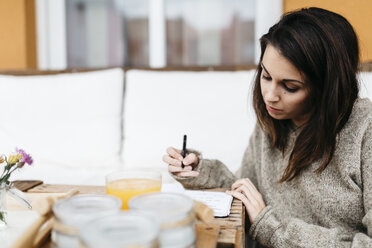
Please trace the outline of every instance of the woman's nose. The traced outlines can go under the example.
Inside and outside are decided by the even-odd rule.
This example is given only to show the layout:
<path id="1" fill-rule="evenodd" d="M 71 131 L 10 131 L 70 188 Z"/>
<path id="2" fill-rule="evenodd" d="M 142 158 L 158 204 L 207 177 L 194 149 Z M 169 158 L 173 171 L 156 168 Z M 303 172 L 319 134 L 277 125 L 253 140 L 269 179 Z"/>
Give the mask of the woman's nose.
<path id="1" fill-rule="evenodd" d="M 272 83 L 270 87 L 268 87 L 268 88 L 265 95 L 265 100 L 269 102 L 275 102 L 279 101 L 280 98 L 279 93 L 278 87 L 274 84 L 276 83 Z"/>

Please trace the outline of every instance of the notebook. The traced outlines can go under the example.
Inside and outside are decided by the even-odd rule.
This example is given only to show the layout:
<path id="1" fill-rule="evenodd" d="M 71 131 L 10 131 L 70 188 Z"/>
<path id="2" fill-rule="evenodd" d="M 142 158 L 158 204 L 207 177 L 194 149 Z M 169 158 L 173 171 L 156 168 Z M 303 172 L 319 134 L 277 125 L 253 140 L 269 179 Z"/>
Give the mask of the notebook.
<path id="1" fill-rule="evenodd" d="M 216 192 L 196 190 L 185 190 L 181 184 L 177 183 L 163 183 L 161 191 L 164 192 L 169 192 L 185 194 L 194 200 L 200 201 L 209 207 L 213 209 L 215 217 L 225 217 L 229 215 L 233 198 L 232 196 L 227 194 L 223 192 Z"/>

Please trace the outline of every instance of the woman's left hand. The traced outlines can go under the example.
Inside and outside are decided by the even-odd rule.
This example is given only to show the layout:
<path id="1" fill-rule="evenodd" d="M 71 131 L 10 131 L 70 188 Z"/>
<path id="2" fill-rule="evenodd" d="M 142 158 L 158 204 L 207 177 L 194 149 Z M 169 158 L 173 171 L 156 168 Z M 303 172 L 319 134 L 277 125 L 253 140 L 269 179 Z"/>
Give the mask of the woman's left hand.
<path id="1" fill-rule="evenodd" d="M 263 200 L 262 196 L 253 184 L 248 178 L 243 178 L 245 179 L 240 179 L 235 182 L 232 186 L 232 190 L 225 192 L 240 200 L 243 202 L 247 210 L 247 212 L 249 216 L 250 221 L 252 224 L 255 219 L 261 212 L 266 206 L 264 201 Z"/>

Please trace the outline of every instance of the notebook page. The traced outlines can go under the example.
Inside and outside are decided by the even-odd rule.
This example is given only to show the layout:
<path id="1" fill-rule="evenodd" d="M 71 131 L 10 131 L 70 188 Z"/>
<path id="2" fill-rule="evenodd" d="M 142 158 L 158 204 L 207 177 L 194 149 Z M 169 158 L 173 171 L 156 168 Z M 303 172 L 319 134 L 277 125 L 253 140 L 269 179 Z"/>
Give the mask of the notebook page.
<path id="1" fill-rule="evenodd" d="M 203 203 L 209 207 L 213 209 L 215 217 L 225 217 L 229 215 L 233 198 L 232 196 L 222 192 L 201 191 L 199 190 L 185 190 L 183 186 L 178 182 L 173 183 L 163 183 L 162 185 L 161 192 L 174 193 L 184 194 L 195 200 L 199 201 Z"/>
<path id="2" fill-rule="evenodd" d="M 225 217 L 229 215 L 233 198 L 232 196 L 227 194 L 223 192 L 200 191 L 198 190 L 187 190 L 186 189 L 185 194 L 194 200 L 200 201 L 209 207 L 213 209 L 215 218 L 216 217 Z"/>

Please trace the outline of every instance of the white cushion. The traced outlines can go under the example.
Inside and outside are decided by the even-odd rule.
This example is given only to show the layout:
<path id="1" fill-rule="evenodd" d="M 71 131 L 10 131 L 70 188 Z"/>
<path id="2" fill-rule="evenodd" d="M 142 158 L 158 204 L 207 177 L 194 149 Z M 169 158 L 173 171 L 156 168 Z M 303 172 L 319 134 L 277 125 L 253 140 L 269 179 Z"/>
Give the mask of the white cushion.
<path id="1" fill-rule="evenodd" d="M 120 163 L 121 137 L 121 118 L 124 74 L 121 69 L 106 70 L 89 72 L 39 76 L 0 76 L 0 90 L 1 94 L 0 101 L 0 153 L 7 154 L 17 147 L 25 149 L 34 159 L 34 168 L 27 169 L 18 175 L 23 178 L 29 175 L 33 178 L 37 177 L 47 182 L 54 183 L 58 180 L 51 179 L 57 177 L 61 183 L 69 183 L 71 177 L 67 174 L 63 175 L 63 168 L 80 169 L 97 168 L 104 169 L 113 168 Z M 48 171 L 52 174 L 56 175 L 48 175 Z M 60 170 L 51 168 L 62 168 Z"/>
<path id="2" fill-rule="evenodd" d="M 188 135 L 188 147 L 200 150 L 205 158 L 219 159 L 223 162 L 233 171 L 237 170 L 241 163 L 243 153 L 248 143 L 249 137 L 255 125 L 255 116 L 251 104 L 250 94 L 255 71 L 225 72 L 182 72 L 129 70 L 126 74 L 126 87 L 124 106 L 124 132 L 123 155 L 124 167 L 140 167 L 167 168 L 162 159 L 167 147 L 173 146 L 181 150 L 184 133 Z"/>
<path id="3" fill-rule="evenodd" d="M 359 73 L 360 91 L 360 96 L 363 98 L 369 98 L 372 102 L 372 72 L 361 72 Z"/>

